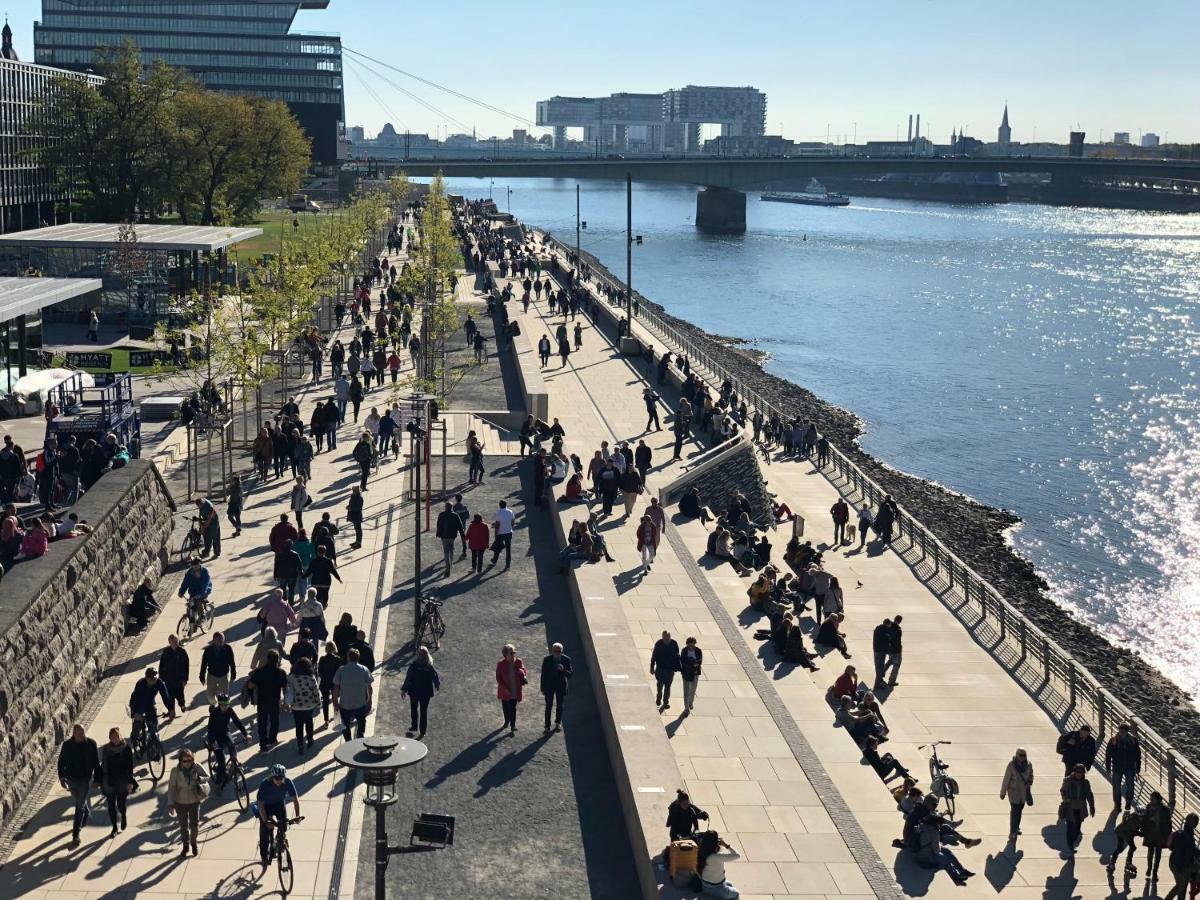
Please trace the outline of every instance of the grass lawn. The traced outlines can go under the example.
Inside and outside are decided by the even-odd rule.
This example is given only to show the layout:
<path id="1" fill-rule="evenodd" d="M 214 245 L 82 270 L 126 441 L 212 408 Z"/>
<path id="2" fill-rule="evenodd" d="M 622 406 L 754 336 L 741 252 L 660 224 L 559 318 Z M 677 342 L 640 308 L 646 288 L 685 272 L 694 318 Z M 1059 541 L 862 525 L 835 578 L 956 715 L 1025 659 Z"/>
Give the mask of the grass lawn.
<path id="1" fill-rule="evenodd" d="M 263 234 L 242 242 L 231 249 L 242 260 L 261 258 L 263 253 L 278 253 L 281 245 L 281 239 L 286 240 L 293 231 L 293 221 L 300 221 L 298 233 L 303 233 L 311 228 L 329 228 L 332 221 L 344 214 L 340 208 L 319 213 L 292 213 L 287 210 L 263 210 L 259 217 L 251 226 L 263 229 Z"/>

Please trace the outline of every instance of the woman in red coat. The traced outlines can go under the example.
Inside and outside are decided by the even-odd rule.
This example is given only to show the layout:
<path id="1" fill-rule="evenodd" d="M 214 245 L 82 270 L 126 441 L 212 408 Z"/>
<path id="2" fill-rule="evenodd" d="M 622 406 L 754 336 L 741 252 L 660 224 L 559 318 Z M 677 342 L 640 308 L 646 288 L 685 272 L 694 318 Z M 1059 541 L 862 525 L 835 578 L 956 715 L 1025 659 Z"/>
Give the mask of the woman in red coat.
<path id="1" fill-rule="evenodd" d="M 643 516 L 637 531 L 637 548 L 641 554 L 643 575 L 648 573 L 655 558 L 656 551 L 659 541 L 659 530 L 648 514 Z"/>
<path id="2" fill-rule="evenodd" d="M 504 718 L 504 725 L 508 726 L 511 734 L 517 730 L 516 720 L 517 705 L 522 699 L 522 688 L 528 681 L 528 672 L 522 661 L 516 654 L 516 647 L 510 643 L 503 646 L 503 656 L 496 666 L 497 696 L 501 702 Z"/>
<path id="3" fill-rule="evenodd" d="M 490 531 L 481 514 L 475 514 L 471 523 L 466 529 L 465 536 L 466 543 L 472 554 L 471 571 L 481 573 L 483 569 L 483 556 L 490 543 Z"/>

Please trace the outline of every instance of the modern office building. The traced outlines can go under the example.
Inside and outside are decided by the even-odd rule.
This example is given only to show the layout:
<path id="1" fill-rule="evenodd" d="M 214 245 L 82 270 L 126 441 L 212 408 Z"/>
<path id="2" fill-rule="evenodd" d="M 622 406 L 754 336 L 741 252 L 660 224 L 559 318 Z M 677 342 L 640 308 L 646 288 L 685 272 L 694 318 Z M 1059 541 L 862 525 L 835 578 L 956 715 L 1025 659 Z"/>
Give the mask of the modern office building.
<path id="1" fill-rule="evenodd" d="M 342 47 L 338 36 L 294 33 L 290 29 L 299 10 L 326 9 L 330 0 L 71 0 L 42 0 L 42 20 L 35 24 L 35 55 L 37 63 L 86 72 L 93 64 L 97 47 L 120 45 L 127 37 L 137 45 L 146 64 L 156 59 L 187 70 L 209 88 L 227 93 L 252 94 L 286 102 L 312 141 L 314 162 L 331 165 L 337 161 L 344 114 Z"/>
<path id="2" fill-rule="evenodd" d="M 58 204 L 69 198 L 70 188 L 40 162 L 38 153 L 43 141 L 34 131 L 31 120 L 33 114 L 59 77 L 86 79 L 98 84 L 104 81 L 98 76 L 66 71 L 20 61 L 12 45 L 12 31 L 6 21 L 3 30 L 3 43 L 0 47 L 0 233 L 58 223 Z"/>
<path id="3" fill-rule="evenodd" d="M 1160 143 L 1160 138 L 1158 134 L 1153 132 L 1145 132 L 1141 138 L 1141 146 L 1144 148 L 1151 148 L 1158 147 Z"/>
<path id="4" fill-rule="evenodd" d="M 1113 143 L 1117 145 L 1130 145 L 1130 132 L 1125 132 L 1115 131 L 1113 134 Z"/>
<path id="5" fill-rule="evenodd" d="M 553 128 L 556 149 L 565 147 L 568 127 L 583 128 L 585 141 L 595 144 L 598 150 L 624 150 L 637 143 L 650 150 L 700 151 L 701 125 L 720 124 L 722 137 L 759 136 L 765 134 L 766 112 L 766 94 L 752 87 L 714 87 L 688 86 L 661 93 L 619 93 L 603 97 L 555 97 L 536 103 L 537 125 Z"/>

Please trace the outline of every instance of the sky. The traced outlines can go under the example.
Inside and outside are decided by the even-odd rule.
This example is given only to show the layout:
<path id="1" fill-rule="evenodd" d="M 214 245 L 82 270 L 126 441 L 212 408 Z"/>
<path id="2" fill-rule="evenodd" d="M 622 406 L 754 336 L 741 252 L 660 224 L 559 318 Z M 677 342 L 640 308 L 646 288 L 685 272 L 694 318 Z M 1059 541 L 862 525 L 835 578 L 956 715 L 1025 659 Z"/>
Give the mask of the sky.
<path id="1" fill-rule="evenodd" d="M 967 0 L 853 0 L 849 2 L 658 0 L 547 3 L 543 0 L 406 2 L 394 0 L 331 0 L 328 10 L 301 12 L 296 30 L 340 33 L 346 46 L 514 114 L 503 115 L 376 66 L 374 75 L 352 61 L 344 66 L 348 125 L 363 125 L 370 135 L 390 121 L 397 130 L 443 134 L 472 124 L 481 136 L 506 135 L 534 120 L 535 102 L 553 95 L 604 95 L 619 91 L 656 92 L 689 84 L 753 85 L 768 94 L 768 131 L 799 140 L 904 138 L 909 113 L 922 115 L 922 133 L 942 143 L 958 127 L 983 140 L 994 140 L 1003 107 L 1008 104 L 1014 141 L 1066 141 L 1069 130 L 1082 127 L 1090 141 L 1111 138 L 1113 131 L 1155 131 L 1165 140 L 1200 143 L 1200 71 L 1193 37 L 1200 31 L 1200 4 L 1192 0 L 1143 0 L 1132 7 L 1122 0 L 1012 0 L 1000 5 Z M 21 58 L 32 59 L 32 22 L 40 14 L 41 0 L 4 0 Z M 440 111 L 434 112 L 381 79 L 380 73 Z"/>

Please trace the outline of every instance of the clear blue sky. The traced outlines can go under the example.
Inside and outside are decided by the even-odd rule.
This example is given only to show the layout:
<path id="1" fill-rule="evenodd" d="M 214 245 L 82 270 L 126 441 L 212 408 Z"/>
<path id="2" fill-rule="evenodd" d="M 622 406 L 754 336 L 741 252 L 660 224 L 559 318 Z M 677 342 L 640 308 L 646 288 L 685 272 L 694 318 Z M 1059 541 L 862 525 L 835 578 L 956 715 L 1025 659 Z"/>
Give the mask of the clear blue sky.
<path id="1" fill-rule="evenodd" d="M 920 112 L 934 139 L 946 140 L 952 127 L 966 126 L 969 134 L 991 141 L 1006 100 L 1015 140 L 1065 140 L 1069 129 L 1080 125 L 1092 140 L 1121 131 L 1155 131 L 1171 140 L 1200 141 L 1200 73 L 1194 36 L 1200 32 L 1200 4 L 1190 0 L 1143 0 L 1136 4 L 1106 0 L 1015 0 L 991 5 L 972 0 L 854 0 L 847 2 L 660 0 L 548 3 L 544 0 L 408 2 L 404 0 L 332 0 L 329 10 L 301 13 L 298 29 L 341 33 L 345 45 L 533 120 L 535 100 L 555 94 L 595 95 L 619 91 L 658 91 L 687 84 L 752 84 L 768 94 L 768 131 L 806 140 L 857 133 L 859 139 L 890 139 L 907 128 L 907 114 Z M 347 122 L 374 132 L 389 120 L 399 129 L 433 132 L 448 121 L 373 76 L 363 74 L 389 109 L 370 96 L 352 65 L 346 65 Z M 392 73 L 399 84 L 485 135 L 506 134 L 522 124 Z M 32 22 L 40 13 L 40 0 L 5 0 L 21 54 L 31 59 Z"/>

